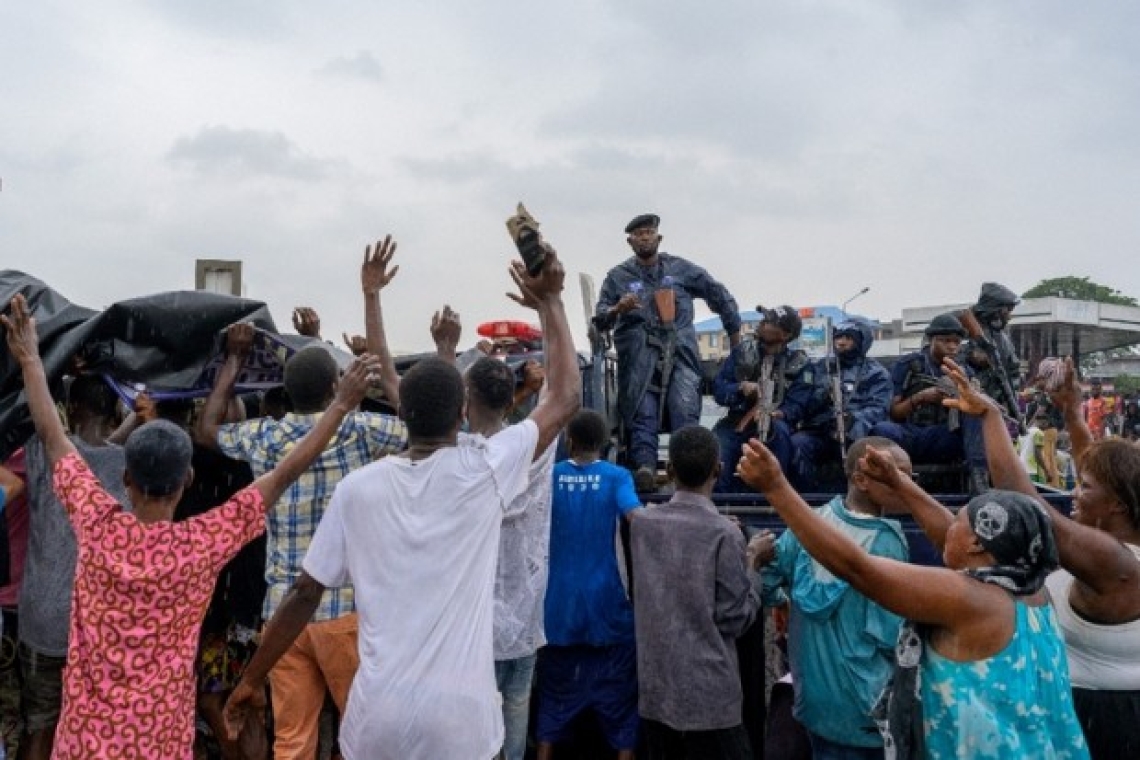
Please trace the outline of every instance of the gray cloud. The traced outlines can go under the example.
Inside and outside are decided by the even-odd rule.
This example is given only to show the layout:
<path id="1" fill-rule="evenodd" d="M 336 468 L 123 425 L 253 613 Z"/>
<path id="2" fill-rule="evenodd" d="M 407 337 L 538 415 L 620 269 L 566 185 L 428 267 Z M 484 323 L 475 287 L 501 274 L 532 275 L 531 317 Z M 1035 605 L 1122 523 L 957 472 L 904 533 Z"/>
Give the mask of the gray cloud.
<path id="1" fill-rule="evenodd" d="M 246 129 L 234 129 L 224 126 L 203 127 L 196 135 L 177 139 L 167 154 L 167 159 L 176 164 L 188 165 L 200 174 L 211 175 L 221 174 L 237 176 L 266 176 L 298 180 L 316 180 L 328 175 L 329 163 L 304 155 L 283 133 Z"/>
<path id="2" fill-rule="evenodd" d="M 329 61 L 317 71 L 321 75 L 347 79 L 357 79 L 374 82 L 381 82 L 384 77 L 383 69 L 379 61 L 368 51 L 360 51 L 352 56 L 340 56 Z"/>

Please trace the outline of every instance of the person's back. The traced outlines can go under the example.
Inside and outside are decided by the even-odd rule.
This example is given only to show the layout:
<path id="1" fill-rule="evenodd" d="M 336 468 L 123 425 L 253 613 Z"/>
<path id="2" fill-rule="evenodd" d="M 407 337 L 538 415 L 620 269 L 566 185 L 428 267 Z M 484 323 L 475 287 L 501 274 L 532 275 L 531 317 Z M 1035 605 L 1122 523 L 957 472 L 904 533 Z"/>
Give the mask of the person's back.
<path id="1" fill-rule="evenodd" d="M 793 532 L 785 531 L 777 542 L 775 559 L 763 569 L 765 605 L 774 605 L 790 600 L 788 651 L 795 691 L 795 715 L 808 731 L 818 756 L 830 757 L 827 751 L 882 748 L 882 740 L 870 714 L 890 675 L 901 619 L 854 589 L 846 581 L 831 574 L 806 551 Z M 909 459 L 901 449 L 884 438 L 864 438 L 852 445 L 844 464 L 848 479 L 847 497 L 837 496 L 816 511 L 821 517 L 873 555 L 905 562 L 909 556 L 906 538 L 898 521 L 882 518 L 883 506 L 875 500 L 876 489 L 858 469 L 858 461 L 870 445 L 887 450 L 901 468 L 910 469 Z"/>
<path id="2" fill-rule="evenodd" d="M 70 628 L 69 667 L 65 682 L 65 700 L 54 755 L 63 758 L 112 757 L 184 757 L 179 748 L 189 749 L 193 732 L 194 666 L 200 623 L 212 594 L 217 573 L 241 546 L 262 531 L 263 502 L 253 489 L 243 491 L 223 507 L 184 522 L 144 523 L 127 513 L 98 484 L 79 456 L 64 458 L 55 471 L 55 487 L 67 508 L 79 547 Z M 89 742 L 93 733 L 103 737 L 98 752 L 92 752 Z M 141 698 L 149 707 L 144 711 L 137 709 Z"/>
<path id="3" fill-rule="evenodd" d="M 52 487 L 52 472 L 43 439 L 35 433 L 25 446 L 28 489 L 29 530 L 24 581 L 20 592 L 19 655 L 22 682 L 21 697 L 27 747 L 22 753 L 31 760 L 50 756 L 63 701 L 62 675 L 68 653 L 69 625 L 77 556 L 76 538 L 66 511 Z M 125 464 L 123 449 L 106 441 L 113 427 L 115 395 L 99 376 L 75 377 L 68 388 L 67 414 L 73 430 L 70 440 L 103 487 L 129 511 L 130 505 L 123 479 Z"/>
<path id="4" fill-rule="evenodd" d="M 882 747 L 882 742 L 871 716 L 871 710 L 891 672 L 893 651 L 901 619 L 850 588 L 846 582 L 830 574 L 809 556 L 790 531 L 785 532 L 778 543 L 776 573 L 788 587 L 791 606 L 788 634 L 788 654 L 795 686 L 795 716 L 813 735 L 830 743 L 854 747 Z M 905 562 L 908 557 L 906 541 L 898 522 L 850 512 L 838 496 L 819 510 L 819 514 L 874 554 Z"/>
<path id="5" fill-rule="evenodd" d="M 535 424 L 523 421 L 481 444 L 447 447 L 420 461 L 392 456 L 348 476 L 339 487 L 304 566 L 321 580 L 354 580 L 358 593 L 362 666 L 356 674 L 341 734 L 354 748 L 382 746 L 389 757 L 492 757 L 500 750 L 503 720 L 495 699 L 491 639 L 493 587 L 501 521 L 506 504 L 525 487 L 537 436 Z M 325 565 L 320 558 L 328 541 L 342 541 L 343 564 Z M 375 509 L 376 493 L 385 494 L 384 509 Z"/>
<path id="6" fill-rule="evenodd" d="M 750 758 L 748 737 L 742 726 L 742 692 L 735 641 L 753 623 L 759 610 L 758 579 L 747 570 L 744 538 L 738 526 L 718 514 L 710 496 L 718 474 L 720 455 L 715 436 L 703 428 L 691 425 L 671 437 L 669 469 L 679 487 L 670 502 L 639 513 L 631 524 L 635 621 L 638 658 L 639 706 L 652 758 L 679 741 L 693 751 L 710 745 L 726 748 L 708 757 Z"/>
<path id="7" fill-rule="evenodd" d="M 539 692 L 536 736 L 539 743 L 539 760 L 551 758 L 556 744 L 572 737 L 578 717 L 585 711 L 594 712 L 611 748 L 619 752 L 619 760 L 632 758 L 638 735 L 636 660 L 633 611 L 619 568 L 617 535 L 623 518 L 632 519 L 640 505 L 630 472 L 600 458 L 600 452 L 608 437 L 608 427 L 602 415 L 592 410 L 582 410 L 570 421 L 565 435 L 572 458 L 555 465 L 550 544 L 550 580 L 545 599 L 547 646 L 540 651 L 538 667 Z"/>

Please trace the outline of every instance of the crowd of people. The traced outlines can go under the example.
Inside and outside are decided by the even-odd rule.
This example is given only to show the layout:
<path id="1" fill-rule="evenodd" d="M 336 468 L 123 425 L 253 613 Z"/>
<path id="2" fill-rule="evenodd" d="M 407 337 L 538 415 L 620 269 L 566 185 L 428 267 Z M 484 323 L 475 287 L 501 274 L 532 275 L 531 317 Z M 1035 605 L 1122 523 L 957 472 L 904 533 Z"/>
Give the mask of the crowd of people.
<path id="1" fill-rule="evenodd" d="M 886 369 L 869 357 L 872 326 L 855 318 L 834 327 L 830 357 L 816 362 L 794 346 L 803 324 L 791 305 L 764 309 L 754 335 L 743 336 L 736 302 L 726 287 L 692 262 L 660 251 L 659 217 L 645 213 L 625 228 L 634 255 L 608 273 L 597 307 L 595 327 L 612 332 L 617 354 L 622 467 L 607 457 L 614 428 L 597 410 L 581 409 L 581 375 L 562 300 L 565 273 L 557 252 L 543 243 L 541 267 L 511 264 L 515 302 L 535 312 L 543 330 L 543 358 L 516 371 L 486 346 L 460 353 L 461 318 L 445 306 L 430 321 L 436 352 L 399 376 L 385 336 L 381 293 L 396 277 L 391 237 L 367 247 L 359 274 L 366 335 L 348 341 L 359 358 L 344 372 L 322 344 L 300 349 L 284 365 L 283 388 L 253 402 L 234 395 L 255 331 L 242 322 L 226 329 L 223 362 L 204 404 L 139 398 L 125 419 L 100 375 L 77 374 L 58 406 L 50 391 L 31 306 L 18 294 L 0 316 L 36 433 L 0 469 L 0 498 L 13 546 L 8 584 L 0 589 L 7 657 L 0 689 L 6 746 L 21 758 L 193 758 L 209 733 L 223 758 L 315 758 L 323 711 L 337 715 L 337 753 L 346 758 L 525 758 L 553 759 L 590 716 L 617 758 L 751 758 L 764 755 L 826 758 L 1140 757 L 1140 447 L 1112 430 L 1098 386 L 1085 399 L 1070 361 L 1048 389 L 1030 397 L 1006 329 L 1017 295 L 988 282 L 973 309 L 932 319 L 923 348 Z M 800 756 L 783 735 L 762 738 L 747 727 L 765 711 L 745 694 L 741 644 L 770 611 L 784 618 Z M 695 297 L 720 314 L 733 347 L 713 385 L 725 415 L 710 431 L 699 423 L 701 370 L 692 323 Z M 718 493 L 762 491 L 788 527 L 781 535 L 749 532 L 717 509 Z M 962 462 L 974 497 L 955 514 L 913 480 L 916 465 Z M 944 568 L 912 564 L 898 514 L 910 514 L 941 554 Z M 1057 455 L 1068 449 L 1075 484 L 1071 517 L 1038 496 L 1038 485 L 1060 483 Z M 668 430 L 667 497 L 656 496 L 658 434 Z M 298 309 L 294 323 L 303 334 L 319 331 L 316 313 Z M 814 510 L 799 495 L 829 488 L 835 497 Z"/>

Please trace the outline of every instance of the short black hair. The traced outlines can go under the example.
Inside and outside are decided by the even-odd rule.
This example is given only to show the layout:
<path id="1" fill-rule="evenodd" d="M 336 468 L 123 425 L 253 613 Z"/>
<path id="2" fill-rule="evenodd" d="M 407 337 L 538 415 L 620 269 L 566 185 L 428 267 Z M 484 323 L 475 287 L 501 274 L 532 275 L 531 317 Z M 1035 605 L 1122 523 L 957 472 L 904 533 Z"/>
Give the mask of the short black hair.
<path id="1" fill-rule="evenodd" d="M 587 452 L 600 452 L 607 440 L 607 427 L 605 418 L 599 412 L 589 409 L 582 409 L 573 416 L 569 422 L 566 430 L 572 451 Z"/>
<path id="2" fill-rule="evenodd" d="M 156 401 L 155 408 L 158 418 L 170 421 L 184 428 L 188 428 L 195 409 L 195 403 L 193 399 L 165 399 Z"/>
<path id="3" fill-rule="evenodd" d="M 516 384 L 514 371 L 502 360 L 490 357 L 481 357 L 467 370 L 466 377 L 468 391 L 473 401 L 488 409 L 505 413 L 512 406 Z"/>
<path id="4" fill-rule="evenodd" d="M 118 397 L 101 376 L 93 374 L 83 374 L 72 379 L 67 391 L 67 403 L 69 414 L 96 419 L 111 419 L 115 418 Z"/>
<path id="5" fill-rule="evenodd" d="M 720 450 L 716 436 L 709 430 L 698 425 L 689 425 L 672 433 L 669 442 L 669 461 L 674 477 L 679 485 L 689 488 L 698 488 L 704 485 L 712 476 L 720 459 Z"/>
<path id="6" fill-rule="evenodd" d="M 890 453 L 894 450 L 902 450 L 900 445 L 889 438 L 877 436 L 868 436 L 857 440 L 849 446 L 844 463 L 844 473 L 849 479 L 858 469 L 860 459 L 865 455 L 869 447 Z"/>
<path id="7" fill-rule="evenodd" d="M 335 360 L 327 350 L 320 346 L 308 346 L 295 354 L 286 362 L 284 372 L 284 385 L 296 411 L 303 414 L 321 411 L 325 408 L 332 397 L 339 373 Z"/>
<path id="8" fill-rule="evenodd" d="M 190 466 L 193 450 L 191 440 L 187 432 L 174 423 L 164 420 L 156 420 L 143 425 L 131 433 L 124 446 L 125 465 L 133 484 L 147 496 L 169 496 L 184 485 L 187 472 Z"/>
<path id="9" fill-rule="evenodd" d="M 464 398 L 464 381 L 456 367 L 450 363 L 435 357 L 429 357 L 419 361 L 405 373 L 399 385 L 400 415 L 406 424 L 410 438 L 424 438 L 444 436 L 452 432 L 456 427 L 462 414 Z"/>

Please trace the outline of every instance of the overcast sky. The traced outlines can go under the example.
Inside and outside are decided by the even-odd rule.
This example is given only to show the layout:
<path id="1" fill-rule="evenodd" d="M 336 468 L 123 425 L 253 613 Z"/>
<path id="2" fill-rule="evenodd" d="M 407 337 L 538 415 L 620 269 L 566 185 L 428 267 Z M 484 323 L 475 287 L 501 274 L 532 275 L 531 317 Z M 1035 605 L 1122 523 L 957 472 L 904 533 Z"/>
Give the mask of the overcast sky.
<path id="1" fill-rule="evenodd" d="M 247 297 L 266 301 L 283 329 L 295 304 L 318 309 L 328 338 L 362 330 L 358 267 L 365 243 L 390 231 L 399 241 L 400 275 L 383 297 L 391 342 L 398 349 L 427 349 L 429 315 L 446 301 L 462 313 L 469 339 L 478 321 L 529 314 L 506 299 L 509 243 L 503 222 L 518 200 L 525 200 L 572 273 L 587 272 L 597 280 L 628 254 L 622 227 L 646 210 L 662 215 L 663 249 L 692 259 L 730 286 L 742 309 L 763 303 L 837 304 L 870 285 L 851 310 L 890 320 L 904 307 L 974 300 L 982 280 L 997 280 L 1020 292 L 1046 277 L 1081 274 L 1140 298 L 1140 45 L 1140 4 L 1134 2 L 837 0 L 678 2 L 674 0 L 582 0 L 573 3 L 331 0 L 320 4 L 290 0 L 106 0 L 96 3 L 45 0 L 0 4 L 0 265 L 30 272 L 76 302 L 96 308 L 145 293 L 191 288 L 196 258 L 243 259 Z M 579 336 L 583 318 L 575 277 L 566 297 Z"/>

